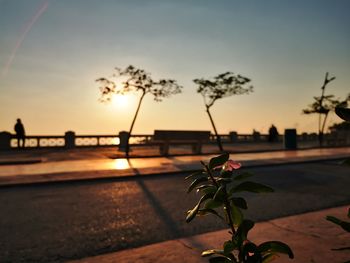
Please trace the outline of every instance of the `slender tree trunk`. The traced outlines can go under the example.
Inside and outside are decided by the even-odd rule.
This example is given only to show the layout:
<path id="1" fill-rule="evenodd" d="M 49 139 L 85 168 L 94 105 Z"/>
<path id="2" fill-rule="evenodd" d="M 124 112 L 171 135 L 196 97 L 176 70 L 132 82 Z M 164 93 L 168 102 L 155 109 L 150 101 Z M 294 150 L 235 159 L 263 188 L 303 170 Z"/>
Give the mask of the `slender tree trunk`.
<path id="1" fill-rule="evenodd" d="M 322 147 L 323 143 L 323 129 L 321 124 L 322 122 L 322 113 L 319 113 L 318 126 L 319 134 L 318 132 L 319 146 Z M 322 91 L 320 101 L 320 109 L 323 109 L 323 102 L 325 90 L 327 84 L 328 78 L 328 71 L 325 76 L 324 83 L 321 88 Z"/>
<path id="2" fill-rule="evenodd" d="M 206 107 L 206 111 L 209 117 L 213 128 L 216 136 L 217 144 L 221 153 L 222 152 L 224 151 L 222 144 L 221 139 L 218 133 L 215 125 L 213 119 L 209 110 L 209 107 Z"/>
<path id="3" fill-rule="evenodd" d="M 145 94 L 144 90 L 139 100 L 137 108 L 132 122 L 131 126 L 129 130 L 127 141 L 126 148 L 126 153 L 125 151 L 126 158 L 129 158 L 129 149 L 130 151 L 129 141 L 134 125 L 139 112 L 140 107 L 143 99 L 146 93 Z"/>
<path id="4" fill-rule="evenodd" d="M 319 146 L 322 147 L 323 145 L 323 133 L 324 132 L 320 131 L 318 136 L 319 142 Z"/>
<path id="5" fill-rule="evenodd" d="M 325 127 L 328 115 L 328 113 L 326 113 L 324 118 L 323 121 L 322 128 L 321 126 L 319 141 L 320 139 L 320 144 L 321 148 L 323 146 L 324 132 Z"/>
<path id="6" fill-rule="evenodd" d="M 319 146 L 322 147 L 323 139 L 323 135 L 321 127 L 322 118 L 322 114 L 320 113 L 319 113 L 318 128 L 318 134 Z"/>
<path id="7" fill-rule="evenodd" d="M 322 125 L 321 124 L 322 117 L 322 113 L 319 114 L 319 123 L 318 121 L 319 127 L 319 135 L 318 135 L 320 147 L 324 146 L 323 145 L 324 132 L 326 121 L 328 116 L 328 112 L 327 112 L 324 117 Z M 325 76 L 324 83 L 322 87 L 321 88 L 322 92 L 320 100 L 320 109 L 323 109 L 323 102 L 325 95 L 325 89 L 327 84 L 335 79 L 335 77 L 328 79 L 328 71 Z"/>

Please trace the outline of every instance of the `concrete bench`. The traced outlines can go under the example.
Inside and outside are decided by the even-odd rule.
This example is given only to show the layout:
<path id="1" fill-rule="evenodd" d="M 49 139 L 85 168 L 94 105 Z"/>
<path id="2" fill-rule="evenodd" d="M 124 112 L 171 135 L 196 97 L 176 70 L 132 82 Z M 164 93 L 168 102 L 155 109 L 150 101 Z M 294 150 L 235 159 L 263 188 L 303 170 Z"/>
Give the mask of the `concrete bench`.
<path id="1" fill-rule="evenodd" d="M 195 154 L 200 154 L 202 149 L 202 144 L 210 142 L 210 131 L 197 131 L 175 130 L 155 130 L 154 133 L 152 144 L 156 144 L 160 146 L 160 154 L 166 156 L 169 154 L 169 149 L 170 145 L 192 145 L 192 152 Z"/>

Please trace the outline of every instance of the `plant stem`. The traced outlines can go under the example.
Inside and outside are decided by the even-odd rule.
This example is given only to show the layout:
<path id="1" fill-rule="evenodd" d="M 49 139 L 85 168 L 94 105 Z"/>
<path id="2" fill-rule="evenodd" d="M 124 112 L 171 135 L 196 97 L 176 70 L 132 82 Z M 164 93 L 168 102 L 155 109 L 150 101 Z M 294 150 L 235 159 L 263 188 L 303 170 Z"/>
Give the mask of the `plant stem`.
<path id="1" fill-rule="evenodd" d="M 204 165 L 204 166 L 212 181 L 217 188 L 219 188 L 219 186 L 217 182 L 211 172 L 208 166 L 204 164 L 204 162 L 201 163 Z"/>
<path id="2" fill-rule="evenodd" d="M 321 141 L 321 121 L 322 115 L 323 114 L 319 113 L 318 124 L 318 134 L 319 144 L 321 145 L 322 144 Z"/>
<path id="3" fill-rule="evenodd" d="M 229 222 L 230 227 L 233 235 L 235 235 L 236 232 L 234 226 L 231 212 L 231 208 L 230 203 L 228 199 L 226 188 L 226 185 L 223 191 L 224 193 L 225 210 L 228 216 Z"/>
<path id="4" fill-rule="evenodd" d="M 229 221 L 229 225 L 231 229 L 233 236 L 236 232 L 236 231 L 234 227 L 231 211 L 230 203 L 228 199 L 226 188 L 226 184 L 223 190 L 224 196 L 224 209 L 228 217 Z M 216 187 L 219 188 L 219 186 L 217 182 L 211 172 L 208 166 L 206 165 L 205 164 L 205 168 L 211 179 Z"/>

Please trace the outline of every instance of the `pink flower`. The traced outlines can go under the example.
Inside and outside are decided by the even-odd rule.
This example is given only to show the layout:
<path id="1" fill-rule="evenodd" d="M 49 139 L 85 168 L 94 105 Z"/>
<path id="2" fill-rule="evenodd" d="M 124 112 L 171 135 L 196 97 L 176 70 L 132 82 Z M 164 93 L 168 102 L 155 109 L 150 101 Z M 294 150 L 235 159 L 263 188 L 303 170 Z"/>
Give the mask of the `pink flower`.
<path id="1" fill-rule="evenodd" d="M 229 160 L 224 164 L 223 169 L 223 170 L 228 171 L 232 171 L 240 168 L 241 166 L 241 164 L 232 160 Z"/>

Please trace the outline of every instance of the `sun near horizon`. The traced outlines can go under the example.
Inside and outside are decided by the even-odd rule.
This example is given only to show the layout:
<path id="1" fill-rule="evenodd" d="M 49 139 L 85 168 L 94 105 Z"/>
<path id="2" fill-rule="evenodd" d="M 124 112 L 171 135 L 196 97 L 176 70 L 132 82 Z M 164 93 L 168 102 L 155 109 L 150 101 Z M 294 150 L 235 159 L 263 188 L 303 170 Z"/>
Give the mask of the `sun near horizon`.
<path id="1" fill-rule="evenodd" d="M 134 129 L 134 133 L 152 133 L 156 129 L 211 130 L 201 96 L 196 93 L 196 86 L 192 80 L 196 78 L 210 78 L 228 70 L 251 78 L 254 91 L 251 95 L 234 96 L 220 100 L 212 107 L 212 114 L 219 133 L 226 134 L 231 131 L 250 134 L 255 130 L 265 134 L 273 123 L 281 134 L 285 128 L 296 128 L 299 132 L 317 132 L 317 117 L 302 115 L 302 110 L 312 103 L 313 96 L 319 96 L 324 74 L 328 71 L 337 78 L 327 89 L 327 93 L 343 99 L 349 91 L 350 75 L 350 38 L 348 33 L 349 17 L 346 11 L 350 8 L 349 1 L 274 1 L 254 1 L 250 3 L 223 0 L 218 2 L 206 1 L 201 2 L 151 1 L 118 2 L 33 0 L 34 1 L 0 1 L 0 65 L 2 73 L 0 80 L 0 108 L 3 113 L 0 119 L 0 130 L 13 132 L 13 124 L 18 117 L 22 119 L 28 134 L 37 135 L 60 135 L 69 129 L 79 134 L 115 134 L 122 130 L 128 130 L 140 95 L 136 93 L 115 97 L 110 104 L 98 103 L 99 91 L 94 80 L 99 77 L 112 75 L 115 67 L 124 67 L 130 64 L 145 70 L 157 79 L 164 78 L 176 79 L 184 88 L 183 93 L 156 103 L 150 96 L 146 96 Z M 339 118 L 332 114 L 329 118 L 328 125 L 340 122 Z"/>

